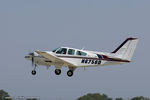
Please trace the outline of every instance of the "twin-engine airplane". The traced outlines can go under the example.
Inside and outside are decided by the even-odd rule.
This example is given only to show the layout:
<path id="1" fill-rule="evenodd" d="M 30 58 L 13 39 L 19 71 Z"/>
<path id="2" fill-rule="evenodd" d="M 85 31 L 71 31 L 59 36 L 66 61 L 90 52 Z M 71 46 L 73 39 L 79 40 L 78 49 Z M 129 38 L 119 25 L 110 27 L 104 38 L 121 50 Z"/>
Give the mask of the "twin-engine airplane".
<path id="1" fill-rule="evenodd" d="M 121 64 L 128 63 L 130 62 L 135 49 L 137 44 L 138 40 L 137 38 L 127 38 L 119 47 L 112 52 L 110 53 L 101 52 L 84 50 L 82 48 L 81 50 L 73 48 L 65 47 L 60 47 L 52 51 L 40 51 L 38 50 L 32 53 L 29 53 L 29 55 L 25 56 L 25 58 L 32 61 L 32 66 L 33 64 L 34 68 L 32 71 L 32 75 L 34 75 L 36 74 L 36 70 L 37 65 L 43 65 L 49 67 L 52 65 L 54 65 L 56 69 L 55 68 L 55 73 L 56 75 L 60 75 L 61 73 L 61 67 L 64 66 L 69 68 L 67 74 L 70 78 L 72 76 L 75 69 L 79 67 L 86 67 L 103 66 L 108 65 Z"/>

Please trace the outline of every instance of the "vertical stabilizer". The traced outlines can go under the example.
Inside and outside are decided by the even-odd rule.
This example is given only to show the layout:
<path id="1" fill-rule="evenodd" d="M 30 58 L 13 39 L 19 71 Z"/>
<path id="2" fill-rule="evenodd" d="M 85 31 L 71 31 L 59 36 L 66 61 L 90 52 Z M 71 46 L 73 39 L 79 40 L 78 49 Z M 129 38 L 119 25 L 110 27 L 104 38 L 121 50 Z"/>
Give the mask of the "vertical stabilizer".
<path id="1" fill-rule="evenodd" d="M 127 38 L 117 49 L 112 52 L 113 53 L 117 56 L 116 57 L 128 60 L 130 61 L 132 57 L 135 50 L 136 46 L 138 42 L 138 38 Z"/>

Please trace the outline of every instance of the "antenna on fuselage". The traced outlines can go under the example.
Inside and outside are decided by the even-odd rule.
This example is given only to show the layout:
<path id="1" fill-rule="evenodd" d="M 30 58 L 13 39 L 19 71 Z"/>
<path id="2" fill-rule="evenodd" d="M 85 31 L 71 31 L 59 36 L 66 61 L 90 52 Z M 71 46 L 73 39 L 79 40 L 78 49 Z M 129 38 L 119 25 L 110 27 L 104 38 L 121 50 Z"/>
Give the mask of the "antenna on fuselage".
<path id="1" fill-rule="evenodd" d="M 84 47 L 83 46 L 81 50 L 84 50 L 86 48 Z"/>

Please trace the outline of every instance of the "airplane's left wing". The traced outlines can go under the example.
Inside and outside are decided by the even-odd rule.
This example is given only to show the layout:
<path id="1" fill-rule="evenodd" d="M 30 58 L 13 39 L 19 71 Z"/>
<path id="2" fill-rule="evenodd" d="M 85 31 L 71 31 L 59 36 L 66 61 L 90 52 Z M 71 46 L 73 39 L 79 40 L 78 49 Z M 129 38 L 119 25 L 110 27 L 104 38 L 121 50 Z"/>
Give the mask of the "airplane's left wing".
<path id="1" fill-rule="evenodd" d="M 55 63 L 57 62 L 57 64 L 63 65 L 67 65 L 68 67 L 72 66 L 70 67 L 75 67 L 75 65 L 60 58 L 49 52 L 41 51 L 38 50 L 36 51 L 35 52 L 44 57 Z"/>

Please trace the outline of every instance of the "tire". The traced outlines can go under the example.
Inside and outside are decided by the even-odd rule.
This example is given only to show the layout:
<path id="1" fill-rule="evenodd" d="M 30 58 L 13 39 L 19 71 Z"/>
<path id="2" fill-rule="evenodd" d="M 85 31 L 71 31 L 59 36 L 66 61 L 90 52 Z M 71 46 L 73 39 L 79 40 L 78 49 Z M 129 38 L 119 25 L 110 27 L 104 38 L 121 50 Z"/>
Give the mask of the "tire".
<path id="1" fill-rule="evenodd" d="M 31 75 L 36 75 L 36 71 L 34 70 L 33 69 L 31 73 L 33 74 Z"/>
<path id="2" fill-rule="evenodd" d="M 73 71 L 71 70 L 70 69 L 67 73 L 67 74 L 69 77 L 73 76 Z"/>
<path id="3" fill-rule="evenodd" d="M 61 69 L 55 69 L 55 73 L 56 75 L 60 75 L 61 73 Z"/>

